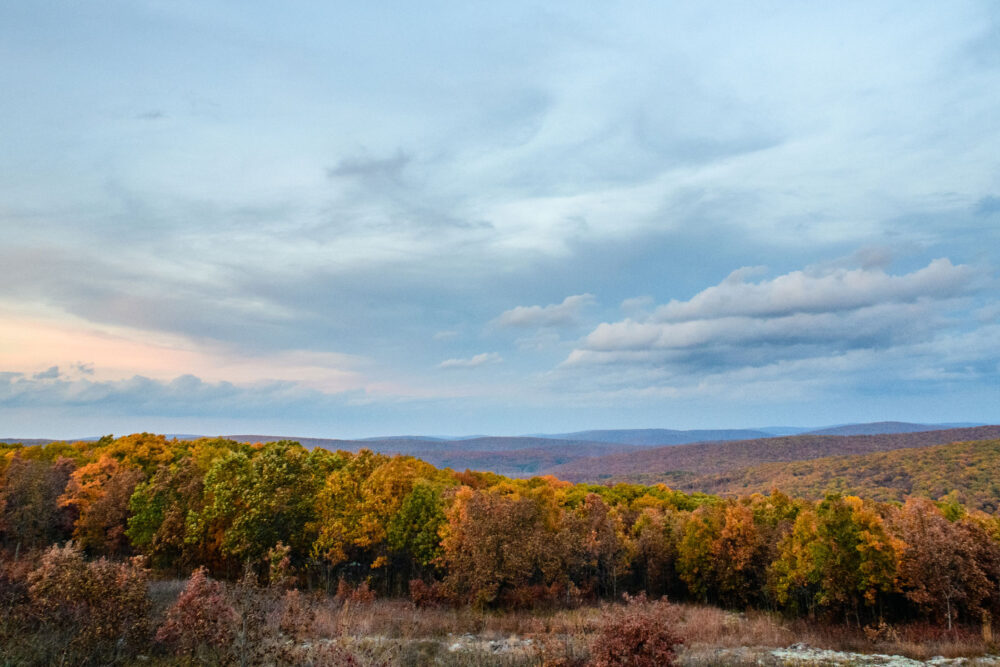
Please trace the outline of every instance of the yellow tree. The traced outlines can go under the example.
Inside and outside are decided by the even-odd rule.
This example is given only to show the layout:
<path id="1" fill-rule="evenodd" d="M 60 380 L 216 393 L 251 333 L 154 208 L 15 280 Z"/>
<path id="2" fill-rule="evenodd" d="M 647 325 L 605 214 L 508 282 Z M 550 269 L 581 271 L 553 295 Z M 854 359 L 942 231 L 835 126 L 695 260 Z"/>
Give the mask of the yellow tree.
<path id="1" fill-rule="evenodd" d="M 341 452 L 344 463 L 328 474 L 316 498 L 318 533 L 312 549 L 314 555 L 322 557 L 335 566 L 360 556 L 358 551 L 369 545 L 373 527 L 370 520 L 366 522 L 364 508 L 367 491 L 365 484 L 371 475 L 390 458 L 365 449 L 355 454 Z"/>
<path id="2" fill-rule="evenodd" d="M 860 624 L 860 608 L 874 606 L 880 593 L 895 591 L 899 556 L 905 545 L 899 540 L 889 535 L 882 519 L 872 506 L 853 496 L 831 495 L 811 508 L 800 513 L 791 532 L 782 543 L 779 557 L 772 567 L 772 587 L 779 603 L 798 606 L 804 603 L 811 609 L 814 605 L 852 615 Z"/>

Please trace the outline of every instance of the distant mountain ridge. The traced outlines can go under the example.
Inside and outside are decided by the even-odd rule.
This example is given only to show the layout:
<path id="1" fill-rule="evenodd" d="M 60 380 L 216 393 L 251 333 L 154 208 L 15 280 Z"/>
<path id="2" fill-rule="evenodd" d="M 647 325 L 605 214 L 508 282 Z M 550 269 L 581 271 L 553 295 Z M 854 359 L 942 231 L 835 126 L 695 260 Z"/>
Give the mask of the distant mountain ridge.
<path id="1" fill-rule="evenodd" d="M 743 440 L 768 437 L 775 434 L 769 432 L 746 429 L 686 430 L 658 429 L 624 429 L 590 430 L 559 434 L 539 434 L 535 437 L 550 439 L 591 441 L 648 446 L 687 444 L 697 442 L 729 440 Z"/>
<path id="2" fill-rule="evenodd" d="M 892 421 L 841 425 L 803 432 L 804 434 L 815 435 L 873 435 L 907 433 L 982 426 L 984 424 L 970 423 L 924 424 Z"/>
<path id="3" fill-rule="evenodd" d="M 609 442 L 647 446 L 679 445 L 697 443 L 747 440 L 795 435 L 873 435 L 918 432 L 980 426 L 985 424 L 974 423 L 923 424 L 893 421 L 866 423 L 855 423 L 816 428 L 804 427 L 778 426 L 747 429 L 704 429 L 680 430 L 659 428 L 639 429 L 602 429 L 553 434 L 533 434 L 529 437 Z"/>
<path id="4" fill-rule="evenodd" d="M 294 440 L 309 448 L 319 447 L 331 450 L 342 450 L 354 452 L 365 449 L 388 455 L 400 454 L 417 457 L 439 467 L 484 470 L 515 477 L 540 474 L 547 468 L 571 462 L 582 457 L 594 457 L 642 450 L 640 446 L 615 443 L 530 437 L 481 437 L 458 440 L 434 440 L 418 438 L 392 438 L 353 440 L 287 437 L 259 435 L 227 435 L 223 437 L 240 442 L 271 442 L 279 440 Z"/>

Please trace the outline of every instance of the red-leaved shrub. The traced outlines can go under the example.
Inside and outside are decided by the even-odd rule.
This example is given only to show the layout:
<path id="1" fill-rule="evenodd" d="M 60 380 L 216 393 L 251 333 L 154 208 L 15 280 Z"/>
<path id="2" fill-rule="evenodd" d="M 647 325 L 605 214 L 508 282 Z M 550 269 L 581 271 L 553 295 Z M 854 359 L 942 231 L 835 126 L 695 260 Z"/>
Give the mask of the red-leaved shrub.
<path id="1" fill-rule="evenodd" d="M 674 629 L 676 622 L 676 615 L 666 600 L 652 602 L 647 600 L 643 594 L 633 598 L 626 597 L 627 604 L 623 607 L 617 607 L 608 612 L 591 647 L 591 664 L 595 667 L 662 667 L 676 664 L 676 647 L 683 642 Z"/>
<path id="2" fill-rule="evenodd" d="M 156 639 L 169 645 L 177 654 L 192 656 L 220 651 L 232 643 L 234 634 L 235 612 L 226 598 L 222 584 L 208 577 L 203 567 L 194 571 L 186 587 L 175 603 L 167 612 L 166 619 L 156 633 Z"/>
<path id="3" fill-rule="evenodd" d="M 446 587 L 439 581 L 435 581 L 429 584 L 420 579 L 414 579 L 409 581 L 409 591 L 411 600 L 416 606 L 421 608 L 441 606 L 453 602 Z"/>
<path id="4" fill-rule="evenodd" d="M 335 596 L 337 600 L 342 602 L 363 603 L 369 603 L 375 600 L 375 592 L 370 589 L 367 581 L 363 581 L 358 586 L 353 586 L 343 578 L 339 580 L 337 590 Z"/>

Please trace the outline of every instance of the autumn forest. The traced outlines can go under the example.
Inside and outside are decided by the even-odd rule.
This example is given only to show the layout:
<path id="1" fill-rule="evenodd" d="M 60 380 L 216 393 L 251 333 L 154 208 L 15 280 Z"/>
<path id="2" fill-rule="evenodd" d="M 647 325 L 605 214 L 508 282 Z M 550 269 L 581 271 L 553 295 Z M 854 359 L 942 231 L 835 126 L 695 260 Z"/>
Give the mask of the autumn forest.
<path id="1" fill-rule="evenodd" d="M 467 608 L 482 613 L 567 609 L 640 595 L 742 610 L 753 609 L 868 628 L 893 623 L 923 623 L 944 629 L 977 626 L 1000 614 L 1000 518 L 949 499 L 909 497 L 903 502 L 876 502 L 854 496 L 829 495 L 817 501 L 790 497 L 778 490 L 732 498 L 681 492 L 662 484 L 571 484 L 550 476 L 515 480 L 490 473 L 441 469 L 411 457 L 305 448 L 291 440 L 252 445 L 224 439 L 175 440 L 144 433 L 89 442 L 0 446 L 0 540 L 4 556 L 0 592 L 6 612 L 1 631 L 8 638 L 33 634 L 80 612 L 94 620 L 102 603 L 80 587 L 93 579 L 115 603 L 104 627 L 79 630 L 97 636 L 129 637 L 138 647 L 154 638 L 183 655 L 195 655 L 175 631 L 183 610 L 171 609 L 157 630 L 145 616 L 147 578 L 188 578 L 210 600 L 211 585 L 230 582 L 358 600 L 385 598 L 408 600 L 417 607 Z"/>

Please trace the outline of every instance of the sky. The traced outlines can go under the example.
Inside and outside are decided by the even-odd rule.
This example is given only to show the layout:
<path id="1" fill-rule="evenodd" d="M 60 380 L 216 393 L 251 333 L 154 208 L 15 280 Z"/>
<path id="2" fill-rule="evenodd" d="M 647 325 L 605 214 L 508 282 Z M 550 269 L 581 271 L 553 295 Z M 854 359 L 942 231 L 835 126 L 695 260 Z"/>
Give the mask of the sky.
<path id="1" fill-rule="evenodd" d="M 511 434 L 603 428 L 720 428 L 894 420 L 1000 422 L 1000 6 L 996 2 L 682 3 L 382 3 L 44 0 L 0 3 L 0 407 L 0 436 L 66 438 L 139 431 L 353 437 L 399 434 Z"/>

